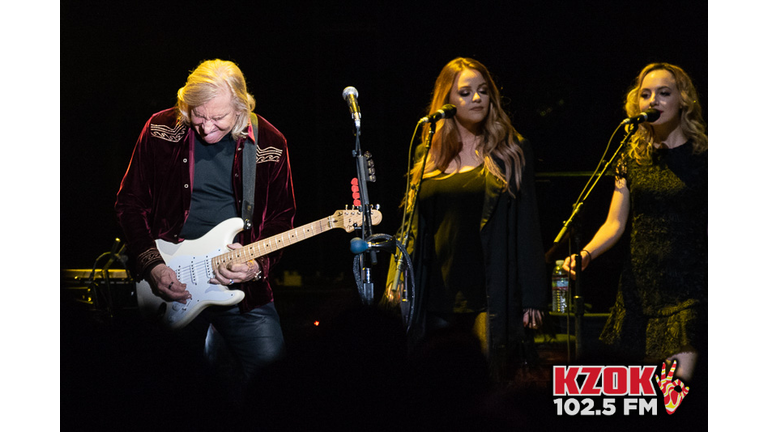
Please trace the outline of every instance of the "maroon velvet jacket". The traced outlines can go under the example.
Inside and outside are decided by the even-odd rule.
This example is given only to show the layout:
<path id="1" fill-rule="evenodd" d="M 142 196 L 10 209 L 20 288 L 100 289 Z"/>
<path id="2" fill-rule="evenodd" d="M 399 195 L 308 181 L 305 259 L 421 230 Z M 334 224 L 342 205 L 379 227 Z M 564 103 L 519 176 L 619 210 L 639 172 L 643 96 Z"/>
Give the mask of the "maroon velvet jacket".
<path id="1" fill-rule="evenodd" d="M 128 254 L 138 278 L 145 278 L 152 267 L 163 262 L 156 248 L 155 238 L 176 243 L 184 240 L 178 237 L 189 214 L 194 175 L 194 130 L 180 123 L 175 107 L 155 114 L 149 119 L 141 133 L 134 149 L 130 164 L 121 183 L 115 207 L 118 219 L 126 237 Z M 291 172 L 286 139 L 277 129 L 262 117 L 258 116 L 258 147 L 253 222 L 250 238 L 244 233 L 239 234 L 239 242 L 244 245 L 292 229 L 295 212 L 295 204 Z M 243 313 L 273 301 L 272 290 L 269 283 L 269 270 L 280 258 L 281 252 L 277 251 L 259 259 L 263 277 L 260 281 L 244 283 L 234 287 L 245 291 L 245 297 L 239 306 Z M 234 160 L 232 182 L 239 211 L 242 204 L 243 145 L 255 145 L 252 124 L 248 125 L 248 137 L 239 140 Z"/>

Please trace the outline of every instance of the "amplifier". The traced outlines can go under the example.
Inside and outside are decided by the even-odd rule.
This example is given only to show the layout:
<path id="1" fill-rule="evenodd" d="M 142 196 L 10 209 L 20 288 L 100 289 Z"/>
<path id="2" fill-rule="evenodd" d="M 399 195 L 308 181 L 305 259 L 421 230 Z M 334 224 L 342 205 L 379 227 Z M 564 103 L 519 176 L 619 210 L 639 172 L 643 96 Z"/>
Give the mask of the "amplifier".
<path id="1" fill-rule="evenodd" d="M 135 290 L 135 282 L 128 271 L 123 269 L 111 269 L 107 270 L 99 269 L 61 269 L 62 300 L 72 301 L 88 305 L 89 310 L 112 310 L 128 308 L 135 308 L 137 304 Z"/>

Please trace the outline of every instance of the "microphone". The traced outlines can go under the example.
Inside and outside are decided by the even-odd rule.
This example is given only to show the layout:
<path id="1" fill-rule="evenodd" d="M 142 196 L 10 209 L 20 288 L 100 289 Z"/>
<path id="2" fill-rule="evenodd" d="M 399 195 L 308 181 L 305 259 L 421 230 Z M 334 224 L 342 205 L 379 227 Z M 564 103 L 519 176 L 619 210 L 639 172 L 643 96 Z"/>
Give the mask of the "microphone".
<path id="1" fill-rule="evenodd" d="M 351 86 L 349 86 L 344 89 L 342 94 L 343 98 L 347 103 L 353 120 L 358 128 L 360 127 L 360 119 L 361 117 L 360 108 L 357 101 L 358 96 L 358 92 L 356 88 Z"/>
<path id="2" fill-rule="evenodd" d="M 122 254 L 125 248 L 125 244 L 122 244 L 122 247 L 120 247 L 122 242 L 121 242 L 120 238 L 115 238 L 112 248 L 110 252 L 109 258 L 103 269 L 105 270 L 109 269 L 116 260 L 120 260 L 121 262 L 125 263 L 121 254 Z"/>
<path id="3" fill-rule="evenodd" d="M 435 122 L 439 120 L 453 117 L 456 113 L 456 106 L 452 104 L 445 104 L 439 110 L 434 113 L 420 119 L 419 124 L 430 122 Z"/>
<path id="4" fill-rule="evenodd" d="M 120 238 L 115 238 L 115 240 L 112 246 L 112 248 L 110 254 L 112 256 L 113 256 L 118 252 L 118 248 L 121 244 L 121 242 Z"/>
<path id="5" fill-rule="evenodd" d="M 621 124 L 623 125 L 630 124 L 637 124 L 645 122 L 654 122 L 659 118 L 661 113 L 657 110 L 652 108 L 645 111 L 634 117 L 628 118 L 624 120 Z"/>

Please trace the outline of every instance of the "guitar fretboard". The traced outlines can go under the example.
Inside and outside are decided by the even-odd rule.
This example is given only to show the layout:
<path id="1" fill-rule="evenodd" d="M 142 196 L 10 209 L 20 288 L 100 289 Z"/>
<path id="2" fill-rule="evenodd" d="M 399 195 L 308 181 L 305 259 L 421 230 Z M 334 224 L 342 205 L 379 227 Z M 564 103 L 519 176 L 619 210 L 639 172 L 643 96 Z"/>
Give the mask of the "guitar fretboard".
<path id="1" fill-rule="evenodd" d="M 231 263 L 238 264 L 260 257 L 309 238 L 326 231 L 337 227 L 337 222 L 332 215 L 294 229 L 253 243 L 242 248 L 217 256 L 212 259 L 212 268 L 217 268 L 221 265 L 226 265 Z"/>

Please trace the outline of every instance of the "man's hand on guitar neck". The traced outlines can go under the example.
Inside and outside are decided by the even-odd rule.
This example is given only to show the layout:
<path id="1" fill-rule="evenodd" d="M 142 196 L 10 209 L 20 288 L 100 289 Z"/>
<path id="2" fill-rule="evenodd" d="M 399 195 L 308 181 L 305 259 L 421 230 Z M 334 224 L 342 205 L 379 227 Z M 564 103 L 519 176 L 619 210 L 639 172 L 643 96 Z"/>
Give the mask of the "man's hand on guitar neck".
<path id="1" fill-rule="evenodd" d="M 261 268 L 258 260 L 249 260 L 248 262 L 238 264 L 230 262 L 227 266 L 221 265 L 214 271 L 214 278 L 210 279 L 210 283 L 224 285 L 231 285 L 235 283 L 239 283 L 261 279 Z M 238 243 L 226 245 L 231 250 L 238 249 L 244 247 Z"/>
<path id="2" fill-rule="evenodd" d="M 179 281 L 175 272 L 165 264 L 159 264 L 150 270 L 149 281 L 151 287 L 154 292 L 166 301 L 176 301 L 184 303 L 191 298 L 191 294 L 186 289 L 186 285 Z"/>

